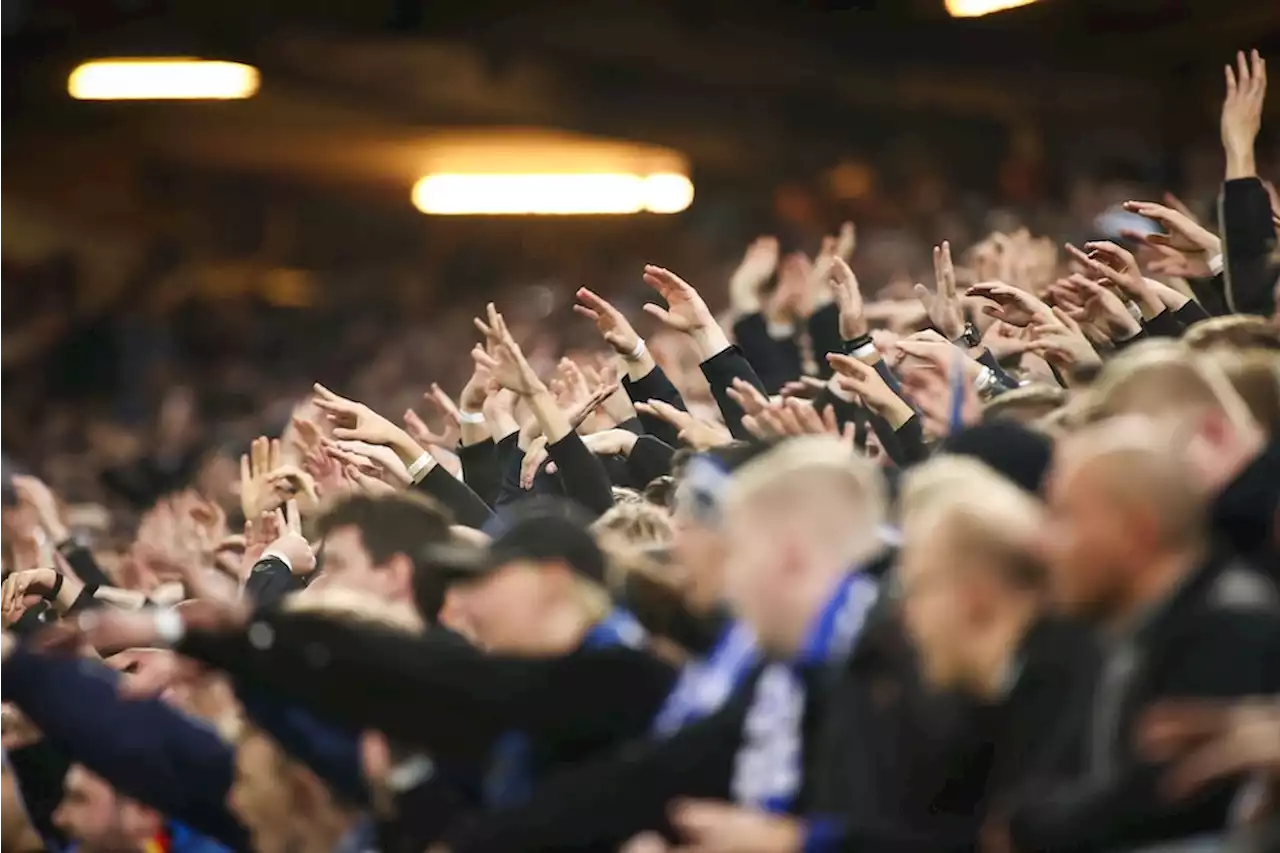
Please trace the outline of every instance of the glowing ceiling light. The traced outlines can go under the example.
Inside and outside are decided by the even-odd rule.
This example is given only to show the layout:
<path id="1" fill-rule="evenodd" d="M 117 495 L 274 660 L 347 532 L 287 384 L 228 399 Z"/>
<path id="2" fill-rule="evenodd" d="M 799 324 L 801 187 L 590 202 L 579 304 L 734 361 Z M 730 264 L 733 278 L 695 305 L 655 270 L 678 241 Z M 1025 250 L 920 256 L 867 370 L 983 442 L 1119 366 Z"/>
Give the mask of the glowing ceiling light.
<path id="1" fill-rule="evenodd" d="M 1028 5 L 1038 0 L 946 0 L 946 9 L 952 17 L 978 17 Z"/>
<path id="2" fill-rule="evenodd" d="M 87 62 L 77 67 L 68 78 L 68 90 L 73 98 L 84 100 L 220 100 L 251 98 L 259 89 L 260 77 L 256 68 L 240 63 L 178 57 L 158 59 L 106 59 Z"/>
<path id="3" fill-rule="evenodd" d="M 563 215 L 659 213 L 677 213 L 687 208 L 693 199 L 693 185 L 686 176 L 674 173 L 644 175 L 620 173 L 538 174 L 477 174 L 444 173 L 429 175 L 419 180 L 413 190 L 413 203 L 423 213 L 445 215 Z"/>

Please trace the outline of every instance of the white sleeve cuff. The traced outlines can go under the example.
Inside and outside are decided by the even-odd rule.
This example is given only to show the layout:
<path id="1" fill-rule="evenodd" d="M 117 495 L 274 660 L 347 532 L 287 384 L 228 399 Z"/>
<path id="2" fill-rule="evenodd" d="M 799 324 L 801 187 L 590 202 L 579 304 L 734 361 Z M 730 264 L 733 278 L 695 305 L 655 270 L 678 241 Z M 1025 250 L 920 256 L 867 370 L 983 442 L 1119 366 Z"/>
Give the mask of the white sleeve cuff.
<path id="1" fill-rule="evenodd" d="M 261 555 L 260 560 L 271 559 L 276 559 L 283 563 L 289 570 L 292 574 L 293 568 L 292 563 L 289 557 L 282 552 L 274 549 L 268 549 Z"/>
<path id="2" fill-rule="evenodd" d="M 434 463 L 434 460 L 429 453 L 423 452 L 414 462 L 409 465 L 407 470 L 411 481 L 415 484 L 421 481 L 431 469 Z"/>
<path id="3" fill-rule="evenodd" d="M 182 640 L 185 635 L 185 623 L 180 613 L 172 608 L 165 608 L 155 610 L 154 621 L 154 626 L 157 638 L 164 647 L 172 647 Z"/>

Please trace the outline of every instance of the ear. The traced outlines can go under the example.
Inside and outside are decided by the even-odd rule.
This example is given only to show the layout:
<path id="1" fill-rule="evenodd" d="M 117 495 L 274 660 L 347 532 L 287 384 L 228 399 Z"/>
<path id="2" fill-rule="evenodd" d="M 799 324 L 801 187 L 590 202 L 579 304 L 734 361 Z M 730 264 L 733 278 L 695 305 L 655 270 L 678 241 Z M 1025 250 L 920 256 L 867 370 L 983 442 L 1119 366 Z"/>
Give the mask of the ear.
<path id="1" fill-rule="evenodd" d="M 394 554 L 386 565 L 385 570 L 388 574 L 389 592 L 394 598 L 402 600 L 412 600 L 413 592 L 413 580 L 414 568 L 412 560 L 405 554 Z"/>

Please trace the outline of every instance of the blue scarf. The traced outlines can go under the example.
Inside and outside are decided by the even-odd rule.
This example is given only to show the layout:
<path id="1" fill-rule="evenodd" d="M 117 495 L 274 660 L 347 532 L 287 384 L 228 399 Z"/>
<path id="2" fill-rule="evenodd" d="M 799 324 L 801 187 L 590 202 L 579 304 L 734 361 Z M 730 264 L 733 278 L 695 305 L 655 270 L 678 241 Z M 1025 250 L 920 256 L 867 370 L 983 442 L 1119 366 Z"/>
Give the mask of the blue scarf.
<path id="1" fill-rule="evenodd" d="M 665 701 L 654 720 L 653 733 L 660 737 L 667 736 L 694 722 L 713 714 L 722 706 L 760 656 L 753 632 L 740 622 L 734 622 L 727 627 L 705 659 L 691 661 L 685 665 L 674 688 Z"/>
<path id="2" fill-rule="evenodd" d="M 483 783 L 483 793 L 486 806 L 491 808 L 515 804 L 525 799 L 532 790 L 535 781 L 531 741 L 525 733 L 516 731 L 504 734 L 495 743 L 489 769 Z M 640 647 L 647 640 L 646 633 L 638 621 L 626 610 L 616 609 L 586 632 L 581 643 L 581 648 Z"/>
<path id="3" fill-rule="evenodd" d="M 860 633 L 867 614 L 877 598 L 879 588 L 870 577 L 855 570 L 843 578 L 810 626 L 798 653 L 791 661 L 770 663 L 761 673 L 755 685 L 753 698 L 744 724 L 742 744 L 736 757 L 731 788 L 733 799 L 740 805 L 772 813 L 785 813 L 791 808 L 800 789 L 803 771 L 802 725 L 806 702 L 805 683 L 800 670 L 831 665 L 847 657 Z"/>

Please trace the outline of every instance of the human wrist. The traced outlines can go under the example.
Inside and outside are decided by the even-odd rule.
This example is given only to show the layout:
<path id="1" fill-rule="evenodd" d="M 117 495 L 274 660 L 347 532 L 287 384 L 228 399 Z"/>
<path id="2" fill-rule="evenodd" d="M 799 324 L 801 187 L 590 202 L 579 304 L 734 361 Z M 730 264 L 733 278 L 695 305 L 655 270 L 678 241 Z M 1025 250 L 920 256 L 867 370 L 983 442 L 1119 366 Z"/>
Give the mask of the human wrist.
<path id="1" fill-rule="evenodd" d="M 644 357 L 648 350 L 644 339 L 637 336 L 635 344 L 624 351 L 620 348 L 617 352 L 626 363 L 633 363 L 638 362 Z"/>
<path id="2" fill-rule="evenodd" d="M 1256 176 L 1257 172 L 1255 156 L 1251 145 L 1247 151 L 1233 150 L 1233 146 L 1226 146 L 1226 165 L 1225 180 L 1231 180 L 1252 177 Z"/>
<path id="3" fill-rule="evenodd" d="M 182 614 L 178 610 L 171 608 L 157 608 L 154 613 L 154 628 L 158 646 L 165 648 L 171 648 L 175 646 L 185 637 L 186 627 Z"/>
<path id="4" fill-rule="evenodd" d="M 690 335 L 695 345 L 700 361 L 705 361 L 728 349 L 731 345 L 727 337 L 719 325 L 714 323 L 708 326 L 704 325 L 691 330 Z"/>

